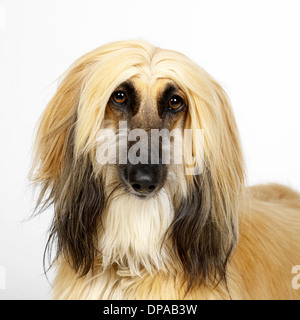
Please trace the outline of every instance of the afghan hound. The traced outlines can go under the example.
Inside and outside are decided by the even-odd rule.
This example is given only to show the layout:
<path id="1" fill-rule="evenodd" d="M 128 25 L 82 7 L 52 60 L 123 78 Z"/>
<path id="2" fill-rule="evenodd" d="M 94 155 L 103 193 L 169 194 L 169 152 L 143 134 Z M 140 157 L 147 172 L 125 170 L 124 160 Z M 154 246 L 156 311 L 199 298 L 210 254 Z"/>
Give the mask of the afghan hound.
<path id="1" fill-rule="evenodd" d="M 227 95 L 219 84 L 205 71 L 184 55 L 174 51 L 161 49 L 143 41 L 119 41 L 102 46 L 80 57 L 64 75 L 55 94 L 42 114 L 37 131 L 34 162 L 31 177 L 40 189 L 37 207 L 41 210 L 53 204 L 54 215 L 45 252 L 52 252 L 51 263 L 57 270 L 53 285 L 53 298 L 58 299 L 300 299 L 298 267 L 300 263 L 300 194 L 287 187 L 275 184 L 246 187 L 243 156 L 237 127 Z"/>

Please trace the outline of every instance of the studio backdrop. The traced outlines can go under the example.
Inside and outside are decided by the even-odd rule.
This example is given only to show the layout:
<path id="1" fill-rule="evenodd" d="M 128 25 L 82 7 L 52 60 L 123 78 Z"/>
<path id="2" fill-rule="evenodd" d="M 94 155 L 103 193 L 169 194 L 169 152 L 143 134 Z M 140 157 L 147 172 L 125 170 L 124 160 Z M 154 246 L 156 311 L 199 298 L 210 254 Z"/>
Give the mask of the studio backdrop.
<path id="1" fill-rule="evenodd" d="M 247 167 L 247 184 L 274 182 L 284 184 L 300 191 L 300 93 L 300 2 L 296 0 L 226 0 L 186 0 L 145 1 L 97 0 L 0 0 L 0 137 L 1 141 L 0 180 L 0 299 L 51 299 L 52 269 L 44 276 L 43 257 L 49 228 L 53 214 L 53 207 L 31 219 L 37 198 L 28 179 L 32 158 L 32 148 L 36 131 L 36 124 L 42 112 L 56 90 L 59 78 L 72 63 L 83 54 L 109 42 L 121 40 L 145 40 L 159 47 L 178 51 L 188 56 L 216 79 L 226 91 L 230 99 L 240 135 Z"/>

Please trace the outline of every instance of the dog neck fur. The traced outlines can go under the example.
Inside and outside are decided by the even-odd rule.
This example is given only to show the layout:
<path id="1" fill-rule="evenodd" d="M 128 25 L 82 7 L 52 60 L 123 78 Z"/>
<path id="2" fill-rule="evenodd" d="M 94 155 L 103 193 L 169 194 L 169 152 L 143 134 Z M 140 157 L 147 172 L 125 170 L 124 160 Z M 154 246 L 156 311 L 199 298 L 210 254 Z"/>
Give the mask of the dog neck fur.
<path id="1" fill-rule="evenodd" d="M 133 275 L 139 275 L 144 267 L 150 274 L 155 270 L 165 270 L 168 263 L 170 262 L 169 251 L 165 245 L 163 245 L 165 235 L 173 219 L 174 214 L 172 204 L 166 191 L 163 188 L 160 193 L 155 197 L 145 200 L 141 200 L 136 197 L 129 194 L 124 194 L 117 190 L 114 195 L 110 197 L 109 204 L 103 216 L 100 237 L 100 250 L 102 254 L 102 265 L 104 270 L 116 263 L 122 269 L 128 268 Z"/>

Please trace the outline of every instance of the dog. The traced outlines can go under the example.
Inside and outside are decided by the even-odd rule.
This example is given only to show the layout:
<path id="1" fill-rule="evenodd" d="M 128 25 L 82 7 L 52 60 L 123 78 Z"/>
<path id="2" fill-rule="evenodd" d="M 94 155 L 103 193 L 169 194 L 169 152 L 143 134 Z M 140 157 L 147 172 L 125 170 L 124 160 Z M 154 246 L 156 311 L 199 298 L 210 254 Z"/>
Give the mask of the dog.
<path id="1" fill-rule="evenodd" d="M 118 41 L 100 47 L 79 58 L 66 73 L 40 119 L 37 132 L 31 178 L 40 189 L 37 207 L 41 210 L 53 204 L 55 212 L 44 256 L 55 251 L 55 256 L 50 258 L 57 271 L 53 286 L 53 299 L 300 299 L 300 292 L 293 284 L 295 266 L 300 265 L 300 194 L 285 186 L 274 184 L 246 187 L 244 164 L 239 135 L 228 97 L 220 85 L 205 71 L 184 55 L 175 51 L 158 48 L 144 41 Z M 161 132 L 171 132 L 176 129 L 181 138 L 176 139 L 171 133 L 169 145 Z M 159 133 L 155 153 L 152 149 L 150 135 L 153 131 Z M 170 152 L 171 161 L 163 161 L 163 152 L 167 148 Z M 192 130 L 191 134 L 183 138 L 184 130 Z M 142 132 L 137 140 L 136 129 Z"/>

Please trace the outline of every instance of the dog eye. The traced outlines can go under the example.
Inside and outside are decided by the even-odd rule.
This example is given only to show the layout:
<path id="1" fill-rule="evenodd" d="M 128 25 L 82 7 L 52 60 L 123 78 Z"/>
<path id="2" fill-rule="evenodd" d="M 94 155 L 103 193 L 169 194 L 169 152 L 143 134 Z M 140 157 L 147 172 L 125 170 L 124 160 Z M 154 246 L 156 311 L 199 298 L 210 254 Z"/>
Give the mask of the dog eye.
<path id="1" fill-rule="evenodd" d="M 114 101 L 114 104 L 121 105 L 123 106 L 124 105 L 127 103 L 127 97 L 125 92 L 123 91 L 117 91 L 113 93 L 111 99 L 113 103 Z"/>
<path id="2" fill-rule="evenodd" d="M 179 96 L 177 95 L 173 95 L 169 100 L 169 108 L 172 110 L 179 110 L 182 106 L 183 108 L 184 103 L 183 99 Z"/>

